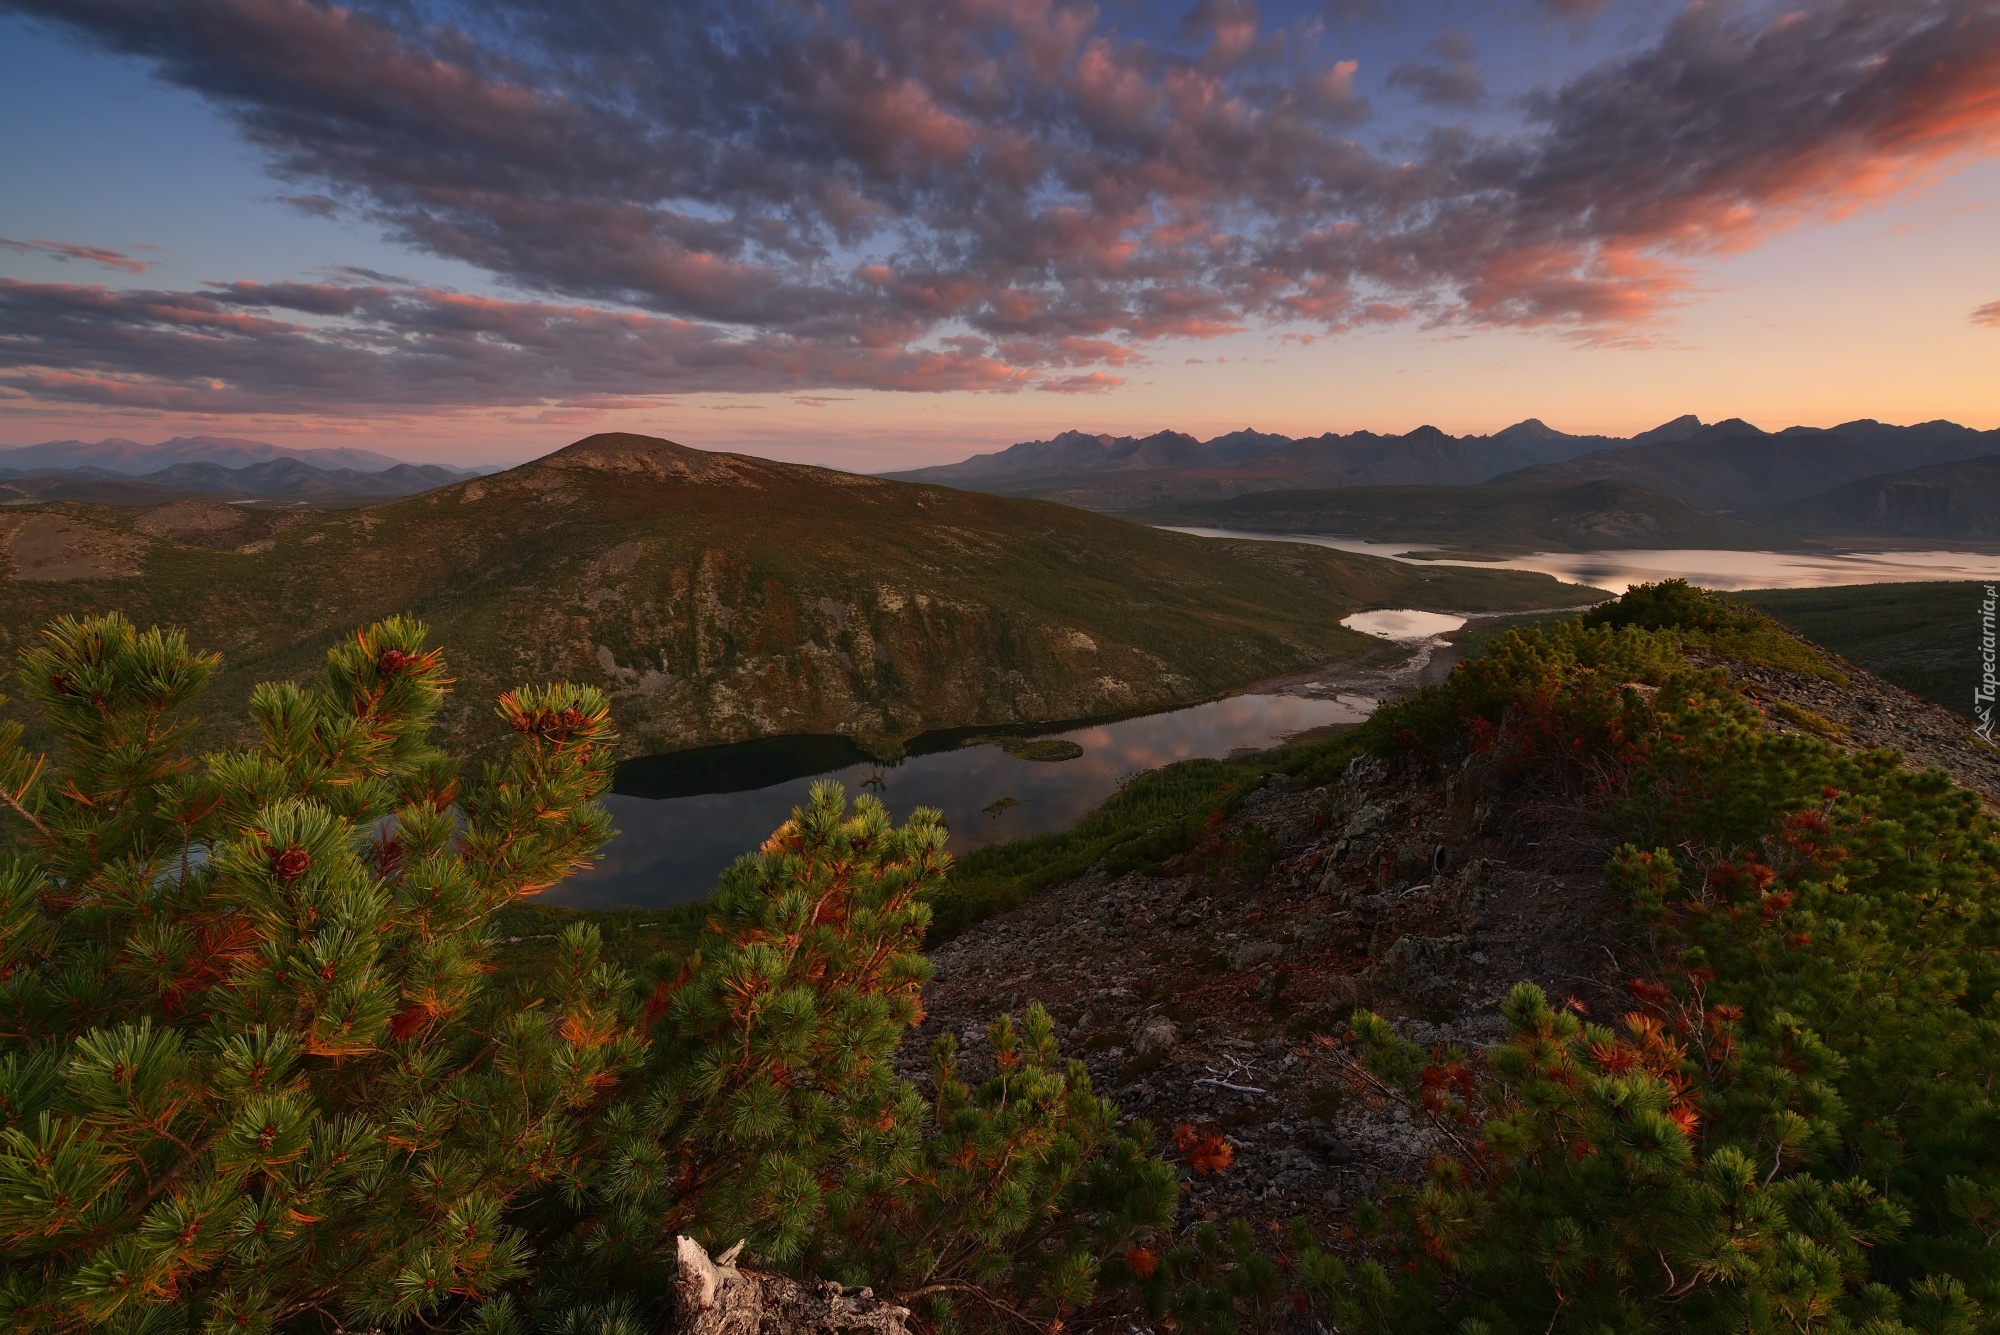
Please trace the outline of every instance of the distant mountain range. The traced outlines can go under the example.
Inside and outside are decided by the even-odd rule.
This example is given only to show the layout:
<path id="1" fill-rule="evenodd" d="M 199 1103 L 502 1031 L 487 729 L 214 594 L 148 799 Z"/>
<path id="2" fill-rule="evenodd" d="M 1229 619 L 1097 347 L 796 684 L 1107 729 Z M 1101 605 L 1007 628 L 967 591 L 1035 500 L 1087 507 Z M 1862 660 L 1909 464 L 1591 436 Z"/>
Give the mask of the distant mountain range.
<path id="1" fill-rule="evenodd" d="M 1164 502 L 1129 514 L 1157 524 L 1275 534 L 1318 534 L 1432 546 L 1446 552 L 1584 552 L 1622 548 L 1790 548 L 1867 540 L 2000 543 L 2000 432 L 1975 432 L 1943 421 L 1896 429 L 1862 421 L 1825 432 L 1802 427 L 1771 435 L 1743 422 L 1718 422 L 1680 438 L 1631 444 L 1504 474 L 1479 486 L 1290 488 L 1215 500 Z"/>
<path id="2" fill-rule="evenodd" d="M 1566 460 L 1624 442 L 1607 437 L 1567 435 L 1533 418 L 1486 437 L 1454 437 L 1428 425 L 1397 437 L 1365 431 L 1297 438 L 1245 429 L 1203 441 L 1181 432 L 1163 431 L 1143 437 L 1066 432 L 1050 440 L 1029 442 L 955 464 L 888 474 L 892 478 L 1061 501 L 1086 508 L 1110 511 L 1135 510 L 1161 502 L 1219 498 L 1281 488 L 1474 484 L 1517 469 Z"/>
<path id="3" fill-rule="evenodd" d="M 34 471 L 91 467 L 126 475 L 150 474 L 180 463 L 213 463 L 232 469 L 280 459 L 297 459 L 319 469 L 347 469 L 374 474 L 406 462 L 369 450 L 349 448 L 292 448 L 259 441 L 213 436 L 176 437 L 151 446 L 115 436 L 98 441 L 62 440 L 0 450 L 0 469 Z"/>
<path id="4" fill-rule="evenodd" d="M 1864 420 L 1829 429 L 1795 427 L 1769 434 L 1740 419 L 1729 419 L 1670 439 L 1627 444 L 1504 474 L 1496 480 L 1505 484 L 1565 484 L 1604 479 L 1632 482 L 1716 511 L 1745 512 L 1787 504 L 1866 477 L 2000 453 L 2000 431 L 1981 432 L 1941 420 L 1902 428 Z"/>
<path id="5" fill-rule="evenodd" d="M 147 505 L 196 496 L 250 501 L 346 504 L 410 496 L 487 472 L 404 462 L 371 451 L 347 448 L 292 449 L 263 442 L 223 437 L 177 437 L 152 446 L 115 437 L 95 442 L 58 441 L 0 450 L 0 501 L 63 500 L 116 505 Z"/>
<path id="6" fill-rule="evenodd" d="M 948 465 L 891 474 L 895 478 L 1054 500 L 1108 512 L 1132 512 L 1269 491 L 1361 487 L 1454 486 L 1491 483 L 1565 487 L 1596 480 L 1626 481 L 1716 512 L 1760 511 L 1867 477 L 2000 452 L 2000 431 L 1981 432 L 1941 420 L 1902 428 L 1865 419 L 1829 429 L 1797 427 L 1770 434 L 1736 418 L 1709 426 L 1689 414 L 1628 439 L 1564 434 L 1533 418 L 1487 436 L 1454 437 L 1428 425 L 1396 437 L 1364 432 L 1297 438 L 1245 429 L 1205 441 L 1171 430 L 1143 437 L 1067 433 Z"/>

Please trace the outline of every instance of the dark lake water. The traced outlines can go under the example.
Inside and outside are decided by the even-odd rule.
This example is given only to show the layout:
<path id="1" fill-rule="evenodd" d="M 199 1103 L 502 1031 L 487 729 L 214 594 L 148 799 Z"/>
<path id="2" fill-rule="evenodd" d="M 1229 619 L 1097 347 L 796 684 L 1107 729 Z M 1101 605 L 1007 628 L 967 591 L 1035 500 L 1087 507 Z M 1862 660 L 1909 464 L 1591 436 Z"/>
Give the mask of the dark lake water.
<path id="1" fill-rule="evenodd" d="M 667 906 L 704 898 L 733 859 L 754 849 L 804 801 L 813 782 L 830 779 L 842 783 L 850 798 L 871 792 L 881 797 L 899 823 L 920 805 L 944 811 L 953 852 L 1067 828 L 1107 798 L 1127 776 L 1186 758 L 1225 757 L 1236 750 L 1267 748 L 1295 732 L 1364 720 L 1377 701 L 1360 695 L 1248 694 L 1151 715 L 1042 734 L 1077 744 L 1083 754 L 1060 762 L 1021 759 L 964 734 L 936 734 L 917 739 L 911 755 L 891 766 L 869 762 L 848 739 L 833 737 L 780 738 L 650 758 L 621 765 L 614 794 L 604 800 L 620 831 L 597 866 L 545 893 L 541 901 L 578 907 Z"/>

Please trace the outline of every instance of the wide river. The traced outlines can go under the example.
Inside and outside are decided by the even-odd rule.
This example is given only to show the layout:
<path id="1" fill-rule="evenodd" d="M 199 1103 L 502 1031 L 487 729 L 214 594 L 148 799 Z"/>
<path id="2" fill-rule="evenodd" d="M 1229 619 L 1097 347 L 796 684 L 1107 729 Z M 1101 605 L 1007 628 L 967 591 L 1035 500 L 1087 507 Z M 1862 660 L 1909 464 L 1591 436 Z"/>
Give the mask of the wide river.
<path id="1" fill-rule="evenodd" d="M 869 762 L 842 737 L 778 739 L 641 760 L 621 767 L 615 793 L 605 799 L 619 830 L 599 864 L 545 894 L 544 901 L 581 907 L 664 906 L 701 899 L 736 856 L 756 848 L 821 779 L 841 782 L 851 797 L 875 792 L 899 821 L 920 805 L 944 811 L 954 853 L 1067 828 L 1102 802 L 1130 775 L 1180 760 L 1264 748 L 1300 731 L 1362 721 L 1381 699 L 1406 692 L 1441 641 L 1463 618 L 1400 610 L 1356 614 L 1346 625 L 1409 645 L 1413 657 L 1402 669 L 1364 671 L 1130 719 L 1073 726 L 1046 736 L 1073 743 L 1082 753 L 1062 762 L 1019 758 L 992 744 L 956 745 L 960 738 L 918 739 L 917 753 L 891 766 Z M 1631 584 L 1674 576 L 1726 590 L 1965 579 L 2000 580 L 2000 556 L 1942 551 L 1813 555 L 1703 550 L 1548 553 L 1477 564 L 1544 572 L 1564 580 L 1620 592 Z M 1412 546 L 1313 536 L 1182 529 L 1203 536 L 1295 541 L 1408 561 Z"/>

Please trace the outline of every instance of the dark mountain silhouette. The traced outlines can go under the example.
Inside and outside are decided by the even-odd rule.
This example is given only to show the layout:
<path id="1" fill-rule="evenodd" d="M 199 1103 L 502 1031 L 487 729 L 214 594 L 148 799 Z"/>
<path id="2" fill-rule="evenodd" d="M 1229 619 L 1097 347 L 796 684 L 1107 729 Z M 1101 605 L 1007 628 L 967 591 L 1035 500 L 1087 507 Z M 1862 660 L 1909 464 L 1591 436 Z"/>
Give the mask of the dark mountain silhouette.
<path id="1" fill-rule="evenodd" d="M 1740 419 L 1730 419 L 1671 438 L 1660 438 L 1656 428 L 1651 442 L 1599 450 L 1564 461 L 1524 469 L 1495 478 L 1495 485 L 1554 486 L 1601 479 L 1629 481 L 1714 510 L 1737 512 L 1779 506 L 1868 477 L 2000 451 L 2000 431 L 1981 432 L 1943 421 L 1898 428 L 1867 419 L 1828 429 L 1796 427 L 1770 434 Z"/>
<path id="2" fill-rule="evenodd" d="M 1694 414 L 1687 414 L 1661 425 L 1633 436 L 1625 443 L 1629 445 L 1639 445 L 1669 442 L 1686 439 L 1704 428 L 1704 424 Z"/>
<path id="3" fill-rule="evenodd" d="M 1169 501 L 1216 499 L 1263 490 L 1357 486 L 1473 484 L 1511 470 L 1572 457 L 1616 442 L 1607 437 L 1567 435 L 1533 418 L 1488 437 L 1454 437 L 1428 424 L 1400 436 L 1364 431 L 1296 438 L 1246 428 L 1204 441 L 1167 430 L 1143 437 L 1067 432 L 1048 440 L 1028 442 L 953 464 L 891 474 L 894 478 L 1060 501 L 1090 509 L 1121 511 Z"/>
<path id="4" fill-rule="evenodd" d="M 1691 413 L 1627 439 L 1566 434 L 1533 417 L 1487 436 L 1452 436 L 1430 425 L 1396 436 L 1364 431 L 1296 438 L 1246 428 L 1204 441 L 1173 430 L 1142 437 L 1070 432 L 951 464 L 893 474 L 894 478 L 1054 500 L 1090 509 L 1125 512 L 1276 490 L 1406 486 L 1462 486 L 1495 481 L 1562 487 L 1595 480 L 1625 481 L 1711 509 L 1735 511 L 1779 505 L 1864 477 L 2000 451 L 2000 432 L 1981 432 L 1942 420 L 1901 427 L 1864 419 L 1829 429 L 1797 427 L 1771 434 L 1737 418 L 1707 426 Z"/>

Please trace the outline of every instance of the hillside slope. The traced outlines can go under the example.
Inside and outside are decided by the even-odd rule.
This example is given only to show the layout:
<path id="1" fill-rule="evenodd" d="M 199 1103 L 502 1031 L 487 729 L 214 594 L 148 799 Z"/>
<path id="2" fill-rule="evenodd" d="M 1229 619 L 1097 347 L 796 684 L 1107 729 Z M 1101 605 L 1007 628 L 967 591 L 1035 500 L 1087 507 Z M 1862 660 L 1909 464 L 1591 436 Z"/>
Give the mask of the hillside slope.
<path id="1" fill-rule="evenodd" d="M 561 676 L 609 688 L 629 755 L 789 732 L 907 735 L 927 728 L 1080 717 L 1188 701 L 1375 647 L 1336 622 L 1365 605 L 1499 610 L 1590 602 L 1586 591 L 1518 572 L 1420 568 L 1289 544 L 1211 542 L 1054 506 L 695 450 L 637 435 L 602 435 L 510 471 L 368 510 L 274 514 L 193 501 L 134 512 L 66 505 L 0 508 L 9 573 L 0 583 L 0 650 L 11 651 L 55 614 L 121 608 L 136 620 L 178 624 L 229 659 L 215 711 L 224 717 L 250 680 L 308 670 L 332 638 L 371 618 L 406 608 L 429 620 L 461 680 L 449 729 L 465 741 L 492 736 L 491 696 L 520 681 Z"/>
<path id="2" fill-rule="evenodd" d="M 1375 487 L 1262 492 L 1221 501 L 1164 505 L 1142 512 L 1145 518 L 1157 523 L 1278 533 L 1313 533 L 1428 544 L 1454 551 L 1506 552 L 1622 548 L 1739 548 L 1769 545 L 1769 537 L 1757 529 L 1639 485 L 1615 480 L 1600 480 L 1562 487 L 1425 486 Z"/>
<path id="3" fill-rule="evenodd" d="M 1303 1215 L 1332 1237 L 1389 1183 L 1421 1184 L 1463 1123 L 1412 1115 L 1381 1080 L 1364 1077 L 1345 1045 L 1306 1037 L 1341 1034 L 1358 1005 L 1379 1013 L 1424 1050 L 1453 1043 L 1473 1052 L 1506 1037 L 1499 1005 L 1523 979 L 1606 1027 L 1631 1012 L 1659 939 L 1657 921 L 1637 921 L 1604 868 L 1626 832 L 1600 767 L 1565 791 L 1527 762 L 1531 741 L 1478 749 L 1459 737 L 1356 755 L 1365 732 L 1220 763 L 1188 764 L 1144 774 L 1070 834 L 988 848 L 961 860 L 955 877 L 1014 889 L 990 903 L 1017 906 L 970 927 L 931 952 L 937 973 L 924 990 L 926 1018 L 899 1055 L 914 1070 L 934 1036 L 973 1029 L 997 997 L 1037 998 L 1057 1018 L 1064 1054 L 1086 1063 L 1096 1084 L 1132 1116 L 1226 1132 L 1235 1153 L 1229 1171 L 1186 1176 L 1190 1212 L 1243 1217 L 1276 1230 Z M 1959 719 L 1859 670 L 1838 685 L 1817 674 L 1689 650 L 1693 665 L 1721 669 L 1720 696 L 1748 695 L 1768 732 L 1829 740 L 1842 749 L 1895 748 L 1911 770 L 1935 765 L 1991 801 L 2000 796 L 2000 759 Z M 1704 782 L 1733 793 L 1710 809 L 1732 813 L 1754 807 L 1759 781 L 1709 769 Z M 1798 988 L 1819 960 L 1772 952 L 1757 956 L 1760 972 Z M 1547 700 L 1517 703 L 1520 714 L 1547 728 Z M 1178 844 L 1156 834 L 1182 811 L 1185 833 Z M 1759 919 L 1742 913 L 1721 920 L 1747 936 Z M 1900 968 L 1869 986 L 1888 992 L 1912 971 Z M 1858 857 L 1842 866 L 1860 879 L 1872 865 Z"/>
<path id="4" fill-rule="evenodd" d="M 1969 716 L 1980 675 L 1980 612 L 1985 586 L 1971 581 L 1747 591 L 1732 596 L 1785 623 L 1789 627 L 1903 689 Z"/>
<path id="5" fill-rule="evenodd" d="M 2000 453 L 1864 478 L 1776 509 L 1765 516 L 1769 522 L 1802 532 L 1842 536 L 2000 540 Z"/>

